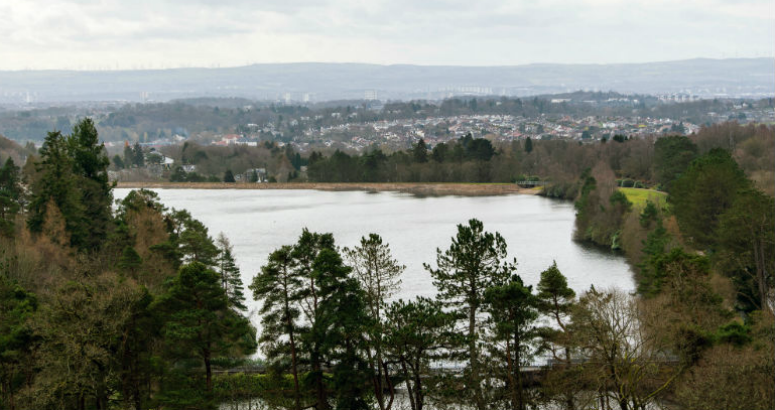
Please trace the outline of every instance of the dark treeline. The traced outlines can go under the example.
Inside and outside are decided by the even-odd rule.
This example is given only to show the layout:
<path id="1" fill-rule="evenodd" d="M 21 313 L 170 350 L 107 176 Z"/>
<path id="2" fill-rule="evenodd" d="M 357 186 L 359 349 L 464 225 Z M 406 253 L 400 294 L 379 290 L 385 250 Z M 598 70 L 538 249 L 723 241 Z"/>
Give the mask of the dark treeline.
<path id="1" fill-rule="evenodd" d="M 587 144 L 564 140 L 527 140 L 503 144 L 493 144 L 489 139 L 466 137 L 429 147 L 422 139 L 409 150 L 387 153 L 376 148 L 354 156 L 339 150 L 327 156 L 314 151 L 309 157 L 308 177 L 311 181 L 328 182 L 513 182 L 535 176 L 552 183 L 547 196 L 574 199 L 580 190 L 579 177 L 587 169 L 592 169 L 599 164 L 612 172 L 615 179 L 627 179 L 640 182 L 644 185 L 666 189 L 665 180 L 680 171 L 672 163 L 673 148 L 665 142 L 657 143 L 658 137 L 633 138 L 617 135 L 610 140 Z M 769 148 L 775 141 L 775 131 L 770 127 L 726 123 L 702 128 L 700 132 L 680 140 L 690 142 L 701 155 L 716 147 L 728 150 L 746 173 L 760 189 L 772 195 L 775 182 L 775 157 Z M 688 164 L 694 157 L 685 157 L 683 163 Z"/>
<path id="2" fill-rule="evenodd" d="M 109 162 L 92 122 L 84 119 L 67 135 L 51 131 L 38 155 L 30 159 L 22 171 L 10 158 L 0 170 L 0 409 L 211 409 L 221 401 L 259 396 L 265 404 L 287 409 L 393 409 L 406 399 L 412 408 L 465 406 L 476 410 L 538 408 L 644 410 L 669 403 L 686 409 L 770 409 L 775 402 L 773 348 L 773 199 L 755 188 L 731 153 L 708 143 L 712 132 L 701 139 L 670 137 L 655 141 L 653 179 L 669 192 L 668 206 L 653 201 L 637 207 L 608 187 L 616 184 L 606 151 L 642 142 L 624 141 L 585 147 L 566 145 L 598 160 L 590 170 L 580 169 L 576 179 L 580 231 L 610 224 L 601 214 L 636 220 L 640 236 L 620 234 L 629 256 L 638 260 L 637 294 L 593 287 L 577 296 L 556 264 L 543 271 L 535 289 L 521 281 L 515 260 L 508 260 L 505 240 L 475 219 L 459 225 L 451 243 L 439 249 L 434 262 L 424 265 L 438 291 L 437 297 L 393 301 L 405 267 L 391 256 L 390 247 L 376 233 L 365 236 L 354 248 L 339 248 L 331 234 L 303 231 L 296 242 L 276 249 L 249 286 L 260 305 L 261 334 L 257 335 L 246 318 L 242 285 L 229 242 L 223 235 L 214 241 L 205 226 L 183 210 L 167 210 L 151 191 L 134 191 L 114 206 L 106 171 Z M 213 371 L 242 364 L 259 346 L 265 358 L 266 374 L 218 375 Z M 498 155 L 491 145 L 472 139 L 458 142 L 470 162 L 492 161 Z M 772 136 L 771 130 L 754 128 L 741 145 Z M 432 151 L 415 149 L 417 165 L 428 164 Z M 536 386 L 530 366 L 547 363 Z M 730 144 L 738 127 L 718 131 Z M 550 153 L 536 143 L 529 155 Z"/>

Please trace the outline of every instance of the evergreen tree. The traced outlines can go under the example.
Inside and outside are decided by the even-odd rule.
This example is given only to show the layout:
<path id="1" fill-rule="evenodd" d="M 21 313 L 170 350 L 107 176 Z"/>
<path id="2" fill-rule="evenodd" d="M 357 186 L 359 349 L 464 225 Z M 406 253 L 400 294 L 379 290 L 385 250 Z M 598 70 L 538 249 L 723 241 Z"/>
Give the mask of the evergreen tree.
<path id="1" fill-rule="evenodd" d="M 479 410 L 484 410 L 487 405 L 482 389 L 483 375 L 481 365 L 482 355 L 481 351 L 485 330 L 480 315 L 485 307 L 484 293 L 487 288 L 504 284 L 515 270 L 515 263 L 502 262 L 507 256 L 507 249 L 505 241 L 499 233 L 492 234 L 484 231 L 482 222 L 472 218 L 468 226 L 458 225 L 458 232 L 449 249 L 444 252 L 437 248 L 437 268 L 433 269 L 428 264 L 424 265 L 433 278 L 433 283 L 439 290 L 438 298 L 456 315 L 458 323 L 463 325 L 460 330 L 467 342 L 464 350 L 456 350 L 456 358 L 465 357 L 470 362 L 466 381 L 473 405 Z"/>
<path id="2" fill-rule="evenodd" d="M 184 262 L 199 262 L 204 264 L 209 267 L 214 267 L 216 264 L 216 259 L 219 254 L 218 249 L 209 235 L 207 227 L 201 222 L 195 219 L 186 211 L 174 211 L 173 214 L 179 227 L 174 237 L 177 241 L 177 243 Z"/>
<path id="3" fill-rule="evenodd" d="M 311 336 L 321 348 L 321 352 L 328 362 L 333 363 L 333 389 L 336 396 L 336 410 L 365 410 L 370 408 L 366 402 L 367 388 L 369 377 L 369 367 L 364 355 L 366 349 L 365 336 L 371 326 L 364 301 L 364 293 L 357 280 L 349 276 L 351 269 L 343 264 L 341 257 L 335 250 L 326 248 L 320 251 L 313 264 L 313 277 L 318 281 L 320 288 L 320 302 L 318 315 L 311 329 Z"/>
<path id="4" fill-rule="evenodd" d="M 733 280 L 738 290 L 738 301 L 746 310 L 759 309 L 774 309 L 773 291 L 775 287 L 775 240 L 775 202 L 773 198 L 755 189 L 739 192 L 731 207 L 720 216 L 718 232 L 719 250 L 714 256 L 718 264 Z"/>
<path id="5" fill-rule="evenodd" d="M 179 166 L 178 166 L 173 169 L 173 171 L 170 176 L 170 182 L 186 182 L 187 180 L 187 175 L 183 168 Z"/>
<path id="6" fill-rule="evenodd" d="M 118 155 L 114 155 L 114 157 L 112 159 L 113 165 L 114 163 L 115 168 L 120 170 L 125 168 L 125 164 L 122 158 Z"/>
<path id="7" fill-rule="evenodd" d="M 670 190 L 671 183 L 678 178 L 688 168 L 691 163 L 698 155 L 698 147 L 688 137 L 682 136 L 668 136 L 657 139 L 654 145 L 654 159 L 653 164 L 656 182 L 666 190 Z"/>
<path id="8" fill-rule="evenodd" d="M 555 261 L 552 265 L 541 273 L 541 278 L 537 287 L 536 305 L 540 313 L 546 316 L 553 322 L 553 326 L 542 329 L 542 350 L 548 350 L 552 355 L 552 359 L 562 364 L 554 373 L 549 387 L 555 387 L 564 398 L 566 408 L 571 410 L 576 408 L 574 397 L 575 381 L 571 368 L 573 356 L 572 347 L 572 330 L 570 326 L 570 315 L 575 302 L 575 291 L 568 286 L 566 277 L 558 269 Z"/>
<path id="9" fill-rule="evenodd" d="M 533 146 L 532 139 L 529 137 L 527 137 L 525 141 L 524 147 L 524 151 L 529 154 L 533 150 Z"/>
<path id="10" fill-rule="evenodd" d="M 111 204 L 112 200 L 112 185 L 108 182 L 107 169 L 109 162 L 103 145 L 99 143 L 96 129 L 91 119 L 85 119 L 76 124 L 70 136 L 64 136 L 58 132 L 49 132 L 40 151 L 41 160 L 37 168 L 38 176 L 34 179 L 28 223 L 30 230 L 37 233 L 41 232 L 44 223 L 46 209 L 50 200 L 61 212 L 65 221 L 65 229 L 69 233 L 71 245 L 80 250 L 93 252 L 101 248 L 112 226 Z"/>
<path id="11" fill-rule="evenodd" d="M 132 165 L 136 165 L 135 162 L 135 156 L 133 148 L 127 142 L 124 147 L 123 156 L 123 162 L 124 166 L 128 168 L 134 166 Z"/>
<path id="12" fill-rule="evenodd" d="M 221 276 L 221 284 L 226 293 L 229 300 L 230 307 L 243 311 L 247 310 L 245 304 L 245 299 L 240 271 L 232 254 L 233 248 L 223 233 L 220 233 L 217 239 L 217 244 L 219 252 L 217 259 L 217 263 L 218 271 Z"/>
<path id="13" fill-rule="evenodd" d="M 182 267 L 176 277 L 168 283 L 166 291 L 160 297 L 158 305 L 165 318 L 164 334 L 173 355 L 184 358 L 194 356 L 201 359 L 205 368 L 207 393 L 212 391 L 212 358 L 231 355 L 236 352 L 243 354 L 251 354 L 255 349 L 255 331 L 250 324 L 249 320 L 229 308 L 228 298 L 221 285 L 220 275 L 198 262 L 193 262 Z"/>
<path id="14" fill-rule="evenodd" d="M 301 357 L 298 338 L 302 330 L 299 322 L 300 310 L 298 305 L 300 292 L 303 287 L 303 278 L 299 277 L 295 267 L 296 262 L 293 257 L 293 248 L 289 246 L 283 246 L 270 254 L 268 262 L 254 278 L 250 288 L 253 292 L 254 299 L 263 302 L 259 312 L 261 316 L 262 332 L 259 338 L 259 342 L 272 368 L 279 374 L 284 373 L 289 364 L 294 383 L 294 410 L 301 410 L 301 393 L 299 381 L 299 369 Z"/>
<path id="15" fill-rule="evenodd" d="M 420 297 L 413 301 L 405 302 L 401 300 L 391 303 L 386 310 L 385 341 L 391 361 L 397 362 L 402 377 L 406 382 L 407 395 L 413 410 L 422 410 L 430 390 L 429 386 L 434 385 L 433 373 L 428 370 L 432 361 L 442 359 L 444 348 L 454 340 L 454 315 L 444 312 L 443 305 L 440 301 Z"/>
<path id="16" fill-rule="evenodd" d="M 393 388 L 390 376 L 387 372 L 388 367 L 384 359 L 384 344 L 382 340 L 384 336 L 383 317 L 387 300 L 395 294 L 400 288 L 400 275 L 405 270 L 405 266 L 401 265 L 392 257 L 389 245 L 383 242 L 381 237 L 376 234 L 369 234 L 368 238 L 362 236 L 359 247 L 352 249 L 345 248 L 343 252 L 363 290 L 369 316 L 374 326 L 369 332 L 368 342 L 370 347 L 367 351 L 369 363 L 373 377 L 374 393 L 381 410 L 385 410 L 388 400 L 384 395 L 385 391 L 391 392 L 390 403 L 393 399 L 392 394 Z"/>
<path id="17" fill-rule="evenodd" d="M 14 232 L 15 218 L 21 207 L 23 191 L 20 182 L 20 170 L 15 164 L 13 160 L 9 157 L 0 169 L 0 235 L 12 236 Z"/>
<path id="18" fill-rule="evenodd" d="M 98 133 L 92 120 L 87 118 L 75 124 L 72 134 L 68 139 L 70 154 L 74 159 L 74 172 L 78 179 L 77 183 L 81 196 L 81 202 L 83 206 L 85 222 L 89 226 L 85 229 L 89 232 L 84 246 L 92 251 L 101 247 L 107 237 L 112 224 L 111 206 L 112 202 L 112 186 L 109 182 L 107 172 L 110 162 L 103 144 L 99 143 Z"/>
<path id="19" fill-rule="evenodd" d="M 321 330 L 315 324 L 321 314 L 322 295 L 318 276 L 313 274 L 313 264 L 320 252 L 326 249 L 334 249 L 334 237 L 329 233 L 322 234 L 310 232 L 305 228 L 293 248 L 292 256 L 296 262 L 295 274 L 304 280 L 303 289 L 299 292 L 300 304 L 304 319 L 311 329 L 300 335 L 304 350 L 310 364 L 310 371 L 307 378 L 315 393 L 315 409 L 320 410 L 325 410 L 329 408 L 327 387 L 325 383 L 323 369 L 324 360 L 322 338 L 315 332 Z"/>
<path id="20" fill-rule="evenodd" d="M 493 330 L 493 337 L 497 344 L 490 351 L 501 363 L 505 363 L 505 371 L 504 384 L 507 397 L 512 409 L 523 410 L 527 408 L 530 401 L 524 386 L 523 374 L 522 368 L 528 364 L 533 356 L 533 346 L 538 336 L 538 332 L 535 323 L 538 318 L 536 298 L 532 293 L 532 287 L 524 285 L 519 275 L 513 275 L 509 283 L 499 286 L 494 286 L 487 289 L 485 294 Z M 504 348 L 497 348 L 501 344 Z"/>
<path id="21" fill-rule="evenodd" d="M 15 410 L 18 401 L 16 395 L 25 387 L 30 387 L 34 370 L 34 353 L 39 337 L 36 333 L 31 318 L 38 309 L 38 301 L 35 295 L 29 292 L 7 277 L 2 266 L 0 268 L 0 405 L 11 410 Z"/>
<path id="22" fill-rule="evenodd" d="M 145 166 L 145 160 L 144 153 L 141 146 L 137 141 L 132 148 L 132 163 L 137 167 L 141 168 Z"/>
<path id="23" fill-rule="evenodd" d="M 424 139 L 421 138 L 414 146 L 412 149 L 412 154 L 413 158 L 416 163 L 424 163 L 428 161 L 428 149 Z"/>
<path id="24" fill-rule="evenodd" d="M 61 213 L 65 222 L 65 229 L 70 237 L 70 244 L 80 248 L 86 246 L 88 231 L 84 208 L 80 201 L 80 195 L 77 189 L 77 179 L 74 173 L 74 160 L 69 153 L 67 139 L 58 131 L 48 133 L 40 150 L 41 160 L 37 165 L 36 169 L 38 176 L 34 179 L 27 223 L 30 230 L 34 233 L 42 233 L 49 201 L 55 205 Z"/>
<path id="25" fill-rule="evenodd" d="M 130 246 L 126 246 L 123 250 L 120 258 L 117 265 L 121 272 L 128 273 L 135 278 L 142 264 L 142 259 L 134 248 Z"/>
<path id="26" fill-rule="evenodd" d="M 671 186 L 671 193 L 667 199 L 673 204 L 673 210 L 682 233 L 691 244 L 700 249 L 713 249 L 717 247 L 717 231 L 720 216 L 732 206 L 739 191 L 744 190 L 750 187 L 750 182 L 738 165 L 728 152 L 722 149 L 713 149 L 706 154 L 694 161 L 686 171 Z"/>
<path id="27" fill-rule="evenodd" d="M 223 182 L 228 183 L 232 183 L 236 182 L 235 178 L 231 170 L 226 170 L 226 171 L 223 178 Z"/>

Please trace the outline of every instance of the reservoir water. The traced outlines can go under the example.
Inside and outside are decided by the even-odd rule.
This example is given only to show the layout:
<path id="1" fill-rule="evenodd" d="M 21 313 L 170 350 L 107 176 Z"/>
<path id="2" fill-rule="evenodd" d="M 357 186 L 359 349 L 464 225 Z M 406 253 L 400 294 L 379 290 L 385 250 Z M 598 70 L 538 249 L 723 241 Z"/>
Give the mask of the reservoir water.
<path id="1" fill-rule="evenodd" d="M 466 224 L 471 217 L 481 220 L 486 231 L 499 232 L 507 242 L 510 258 L 517 257 L 518 273 L 526 283 L 535 285 L 540 278 L 540 273 L 555 261 L 573 289 L 580 293 L 593 285 L 598 289 L 616 287 L 629 291 L 634 288 L 632 273 L 623 256 L 572 241 L 575 213 L 572 203 L 559 201 L 531 195 L 517 195 L 482 197 L 464 197 L 454 196 L 418 198 L 412 195 L 392 192 L 372 193 L 357 191 L 338 192 L 307 190 L 216 190 L 156 189 L 163 204 L 169 208 L 186 209 L 208 227 L 211 237 L 223 232 L 232 243 L 245 286 L 249 285 L 271 252 L 280 246 L 294 244 L 305 227 L 314 232 L 332 232 L 339 246 L 355 247 L 362 236 L 377 232 L 390 245 L 395 258 L 407 267 L 403 275 L 401 289 L 396 298 L 412 298 L 418 295 L 433 296 L 435 291 L 430 275 L 423 267 L 423 262 L 435 266 L 437 248 L 448 249 L 457 224 Z M 257 302 L 253 301 L 251 291 L 245 290 L 251 318 L 257 325 Z M 130 189 L 116 189 L 114 194 L 117 199 L 124 198 Z"/>

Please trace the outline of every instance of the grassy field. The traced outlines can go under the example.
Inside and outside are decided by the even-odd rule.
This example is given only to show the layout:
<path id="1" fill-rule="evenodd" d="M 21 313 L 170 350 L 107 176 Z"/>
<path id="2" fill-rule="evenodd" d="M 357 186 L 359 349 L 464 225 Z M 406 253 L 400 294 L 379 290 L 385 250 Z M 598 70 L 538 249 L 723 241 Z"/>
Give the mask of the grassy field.
<path id="1" fill-rule="evenodd" d="M 650 200 L 655 203 L 661 208 L 667 207 L 666 206 L 667 193 L 649 189 L 635 188 L 617 188 L 625 194 L 629 201 L 633 203 L 634 207 L 639 208 L 643 208 L 645 205 L 647 200 Z"/>

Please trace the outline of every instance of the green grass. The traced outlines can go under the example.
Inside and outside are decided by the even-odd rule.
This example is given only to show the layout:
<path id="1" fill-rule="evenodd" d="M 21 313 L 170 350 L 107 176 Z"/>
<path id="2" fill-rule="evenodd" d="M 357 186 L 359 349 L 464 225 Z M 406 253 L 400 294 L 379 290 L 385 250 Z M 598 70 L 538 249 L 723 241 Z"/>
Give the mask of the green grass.
<path id="1" fill-rule="evenodd" d="M 647 200 L 650 200 L 656 204 L 660 208 L 665 208 L 666 206 L 667 193 L 650 189 L 634 188 L 618 188 L 621 192 L 625 194 L 628 200 L 632 203 L 635 208 L 643 208 L 645 205 Z"/>

